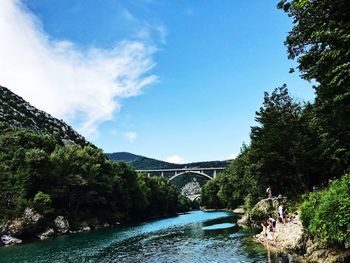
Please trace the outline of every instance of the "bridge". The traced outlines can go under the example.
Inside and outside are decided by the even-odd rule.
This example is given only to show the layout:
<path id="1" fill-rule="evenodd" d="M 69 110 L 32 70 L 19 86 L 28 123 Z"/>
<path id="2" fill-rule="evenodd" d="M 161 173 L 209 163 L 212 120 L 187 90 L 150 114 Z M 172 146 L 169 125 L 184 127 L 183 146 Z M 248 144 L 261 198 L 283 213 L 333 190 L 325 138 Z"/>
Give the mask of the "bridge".
<path id="1" fill-rule="evenodd" d="M 171 181 L 179 176 L 184 175 L 182 174 L 190 173 L 199 175 L 205 177 L 210 180 L 214 179 L 219 171 L 221 171 L 225 169 L 225 167 L 212 167 L 206 168 L 192 167 L 190 168 L 169 169 L 160 169 L 140 170 L 135 170 L 138 172 L 145 173 L 149 176 L 156 174 L 161 174 L 159 175 L 163 177 L 166 175 L 164 174 L 170 175 L 169 181 Z"/>

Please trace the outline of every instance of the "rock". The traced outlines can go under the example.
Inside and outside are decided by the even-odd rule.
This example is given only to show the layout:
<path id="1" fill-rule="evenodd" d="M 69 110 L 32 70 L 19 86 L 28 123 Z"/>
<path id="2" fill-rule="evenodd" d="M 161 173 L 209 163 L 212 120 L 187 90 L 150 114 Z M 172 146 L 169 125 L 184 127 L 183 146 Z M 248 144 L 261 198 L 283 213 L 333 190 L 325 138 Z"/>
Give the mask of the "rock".
<path id="1" fill-rule="evenodd" d="M 250 221 L 249 215 L 248 214 L 244 214 L 237 222 L 237 224 L 242 225 L 249 225 Z"/>
<path id="2" fill-rule="evenodd" d="M 51 228 L 50 228 L 43 233 L 37 236 L 42 240 L 47 239 L 47 238 L 52 237 L 56 234 L 55 233 L 53 229 Z"/>
<path id="3" fill-rule="evenodd" d="M 83 227 L 82 229 L 84 232 L 89 231 L 92 229 L 88 226 Z"/>
<path id="4" fill-rule="evenodd" d="M 14 220 L 9 223 L 6 227 L 7 231 L 10 235 L 10 236 L 24 238 L 30 238 L 36 235 L 42 228 L 42 222 L 43 216 L 37 213 L 31 208 L 26 208 L 22 217 Z"/>
<path id="5" fill-rule="evenodd" d="M 104 223 L 103 226 L 105 228 L 109 228 L 111 226 L 107 223 Z"/>
<path id="6" fill-rule="evenodd" d="M 55 220 L 54 221 L 55 227 L 57 232 L 63 234 L 64 234 L 68 232 L 70 227 L 69 224 L 68 220 L 63 217 L 64 216 L 57 216 Z"/>
<path id="7" fill-rule="evenodd" d="M 5 246 L 17 244 L 22 243 L 22 240 L 11 236 L 9 235 L 4 235 L 2 236 L 1 237 L 1 241 Z"/>
<path id="8" fill-rule="evenodd" d="M 244 214 L 245 212 L 244 208 L 243 207 L 239 207 L 235 209 L 234 208 L 233 213 L 240 214 Z"/>
<path id="9" fill-rule="evenodd" d="M 284 202 L 284 200 L 280 198 L 268 198 L 260 201 L 254 206 L 251 212 L 251 214 L 258 213 L 262 213 L 267 215 L 272 213 L 274 215 L 277 211 L 278 206 L 282 203 Z"/>

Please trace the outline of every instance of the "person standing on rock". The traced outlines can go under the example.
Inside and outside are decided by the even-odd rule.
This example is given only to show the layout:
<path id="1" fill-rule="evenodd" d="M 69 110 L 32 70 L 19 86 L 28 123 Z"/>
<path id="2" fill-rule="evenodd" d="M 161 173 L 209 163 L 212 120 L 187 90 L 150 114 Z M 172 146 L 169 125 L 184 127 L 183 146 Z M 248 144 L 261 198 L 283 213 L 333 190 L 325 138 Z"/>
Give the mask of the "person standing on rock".
<path id="1" fill-rule="evenodd" d="M 269 231 L 272 232 L 272 240 L 276 241 L 275 240 L 275 234 L 274 236 L 276 225 L 276 220 L 270 216 L 268 220 L 269 224 Z"/>
<path id="2" fill-rule="evenodd" d="M 272 191 L 270 185 L 266 190 L 266 192 L 268 196 L 268 198 L 272 198 Z"/>
<path id="3" fill-rule="evenodd" d="M 278 214 L 280 219 L 282 223 L 284 223 L 283 212 L 283 206 L 281 203 L 278 208 Z"/>

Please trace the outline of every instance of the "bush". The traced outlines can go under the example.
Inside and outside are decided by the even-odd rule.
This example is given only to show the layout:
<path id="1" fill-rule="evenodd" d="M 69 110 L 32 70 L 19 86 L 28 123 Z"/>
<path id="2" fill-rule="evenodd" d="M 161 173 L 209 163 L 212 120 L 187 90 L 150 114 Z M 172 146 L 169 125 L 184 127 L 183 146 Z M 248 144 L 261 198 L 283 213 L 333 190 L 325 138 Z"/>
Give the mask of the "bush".
<path id="1" fill-rule="evenodd" d="M 52 210 L 51 206 L 52 202 L 50 195 L 44 193 L 40 191 L 38 191 L 33 200 L 33 205 L 35 210 L 40 213 L 45 215 L 46 214 L 47 214 L 53 211 Z"/>
<path id="2" fill-rule="evenodd" d="M 320 192 L 310 194 L 306 201 L 301 206 L 301 219 L 307 232 L 322 242 L 335 244 L 344 245 L 345 241 L 350 238 L 350 174 L 347 174 L 340 179 L 333 182 L 329 188 Z"/>

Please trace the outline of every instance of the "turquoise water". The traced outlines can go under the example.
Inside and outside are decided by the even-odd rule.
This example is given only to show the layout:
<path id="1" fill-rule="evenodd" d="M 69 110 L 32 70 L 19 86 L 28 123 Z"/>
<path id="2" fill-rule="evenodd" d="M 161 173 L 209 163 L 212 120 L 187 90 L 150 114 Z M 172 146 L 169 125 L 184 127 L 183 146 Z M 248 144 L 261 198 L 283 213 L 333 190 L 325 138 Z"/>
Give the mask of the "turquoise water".
<path id="1" fill-rule="evenodd" d="M 269 253 L 261 246 L 252 242 L 250 238 L 252 234 L 249 229 L 243 229 L 235 224 L 237 218 L 232 213 L 224 212 L 208 212 L 197 211 L 165 219 L 160 219 L 138 224 L 117 228 L 63 236 L 57 238 L 0 248 L 0 262 L 133 262 L 163 262 L 197 262 L 201 263 L 208 262 L 294 262 L 290 255 L 284 254 Z"/>

